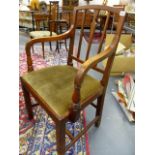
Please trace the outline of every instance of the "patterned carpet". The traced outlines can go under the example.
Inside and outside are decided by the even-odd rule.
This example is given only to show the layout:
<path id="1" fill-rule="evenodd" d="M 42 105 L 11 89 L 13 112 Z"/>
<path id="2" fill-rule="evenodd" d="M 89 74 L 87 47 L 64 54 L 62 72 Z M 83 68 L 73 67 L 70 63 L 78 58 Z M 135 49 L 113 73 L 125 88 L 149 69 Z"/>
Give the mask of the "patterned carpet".
<path id="1" fill-rule="evenodd" d="M 19 131 L 20 137 L 19 141 L 20 145 L 19 154 L 22 155 L 57 155 L 56 148 L 55 129 L 55 125 L 53 121 L 40 106 L 37 106 L 34 110 L 34 120 L 30 121 L 28 119 L 27 112 L 26 112 L 24 100 L 22 90 L 20 84 L 19 91 Z M 51 52 L 46 52 L 46 57 L 45 62 L 42 58 L 40 47 L 35 47 L 35 51 L 37 51 L 37 54 L 33 54 L 32 58 L 34 63 L 33 65 L 35 70 L 51 65 L 62 65 L 66 64 L 66 61 L 67 53 L 64 49 L 60 50 L 60 53 L 56 52 L 57 51 Z M 77 141 L 73 147 L 68 151 L 67 151 L 65 155 L 89 155 L 88 134 L 87 136 L 87 132 L 81 139 Z M 72 123 L 68 122 L 66 126 L 71 133 L 75 136 L 79 133 L 80 130 L 84 128 L 86 124 L 85 117 L 85 113 L 84 111 L 81 115 L 81 119 L 77 122 L 76 123 Z M 22 75 L 27 71 L 26 56 L 25 52 L 21 51 L 20 52 L 20 61 L 19 59 L 20 68 L 19 66 L 20 71 L 20 75 Z M 66 143 L 67 145 L 70 141 L 70 140 L 66 135 Z M 32 97 L 32 104 L 36 102 Z M 45 46 L 45 51 L 47 51 L 46 47 Z M 24 49 L 19 49 L 22 50 Z"/>

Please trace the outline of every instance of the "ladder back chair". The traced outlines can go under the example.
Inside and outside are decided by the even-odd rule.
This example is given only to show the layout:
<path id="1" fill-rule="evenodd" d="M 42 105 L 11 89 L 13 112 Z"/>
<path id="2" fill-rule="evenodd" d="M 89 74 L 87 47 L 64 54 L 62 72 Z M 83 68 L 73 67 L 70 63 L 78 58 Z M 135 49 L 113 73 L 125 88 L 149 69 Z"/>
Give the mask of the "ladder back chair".
<path id="1" fill-rule="evenodd" d="M 59 5 L 59 1 L 49 1 L 51 6 L 51 4 L 54 4 L 56 7 L 56 17 L 54 21 L 54 19 L 50 19 L 49 24 L 50 29 L 51 27 L 51 31 L 53 31 L 57 33 L 57 34 L 61 34 L 67 31 L 69 27 L 68 21 L 64 19 L 61 18 L 61 15 L 59 11 L 61 11 L 58 9 L 60 9 Z M 61 49 L 61 43 L 62 45 L 63 41 L 59 41 L 61 42 L 57 42 L 56 47 L 57 45 L 56 49 L 58 50 L 59 53 L 59 44 Z M 65 39 L 64 42 L 66 50 L 68 50 L 67 48 L 67 44 Z"/>
<path id="2" fill-rule="evenodd" d="M 51 36 L 57 35 L 57 33 L 53 31 L 55 30 L 52 28 L 51 27 L 53 26 L 50 26 L 49 21 L 50 20 L 55 20 L 56 16 L 56 6 L 51 3 L 50 4 L 49 10 L 47 7 L 46 9 L 47 6 L 45 2 L 40 2 L 40 4 L 39 11 L 34 11 L 33 15 L 33 19 L 35 24 L 35 30 L 30 32 L 29 34 L 31 39 L 38 38 L 46 37 Z M 44 42 L 42 42 L 42 44 L 43 58 L 45 58 L 44 47 Z M 49 42 L 50 46 L 50 49 L 52 49 L 51 46 L 51 42 Z M 34 49 L 33 50 L 34 52 Z"/>
<path id="3" fill-rule="evenodd" d="M 120 38 L 121 32 L 124 22 L 125 16 L 125 12 L 121 11 L 116 8 L 111 7 L 103 5 L 90 5 L 88 6 L 80 6 L 75 8 L 73 14 L 73 20 L 71 25 L 68 31 L 60 35 L 33 39 L 26 44 L 27 63 L 28 67 L 28 72 L 20 78 L 21 80 L 25 101 L 29 117 L 29 119 L 33 119 L 33 110 L 32 110 L 35 105 L 31 106 L 31 102 L 30 93 L 35 99 L 39 103 L 35 106 L 40 105 L 48 114 L 55 122 L 56 126 L 56 135 L 57 149 L 58 155 L 63 155 L 94 123 L 96 127 L 99 127 L 101 120 L 104 102 L 105 95 L 110 73 L 118 43 Z M 34 71 L 33 68 L 33 64 L 30 50 L 33 45 L 37 43 L 42 43 L 50 41 L 50 42 L 63 40 L 64 39 L 69 39 L 70 42 L 69 47 L 67 65 L 63 65 L 53 66 Z M 75 137 L 65 128 L 65 123 L 68 121 L 75 122 L 80 118 L 80 114 L 88 105 L 92 105 L 96 110 L 96 114 L 94 119 Z M 108 12 L 105 24 L 103 30 L 101 39 L 95 54 L 92 56 L 90 56 L 90 52 L 97 19 L 100 11 L 104 10 Z M 113 12 L 119 15 L 117 30 L 114 36 L 112 43 L 105 49 L 102 48 L 105 36 L 106 36 L 106 31 L 110 16 Z M 93 17 L 92 22 L 90 28 L 90 36 L 87 46 L 83 50 L 81 47 L 84 42 L 82 38 L 84 30 L 84 25 L 87 11 L 91 11 L 89 10 L 93 11 Z M 81 29 L 78 43 L 75 42 L 76 26 L 77 17 L 79 12 L 82 12 L 82 16 Z M 101 80 L 98 80 L 88 74 L 88 70 L 92 69 L 98 73 L 102 75 Z M 99 68 L 98 63 L 104 60 L 108 58 L 106 66 Z M 70 137 L 71 141 L 67 146 L 65 143 L 65 133 Z M 78 45 L 77 52 L 73 52 L 75 45 Z M 82 58 L 80 54 L 87 54 Z M 79 67 L 74 66 L 76 61 Z M 97 99 L 97 104 L 92 103 Z M 82 51 L 86 48 L 86 52 Z"/>

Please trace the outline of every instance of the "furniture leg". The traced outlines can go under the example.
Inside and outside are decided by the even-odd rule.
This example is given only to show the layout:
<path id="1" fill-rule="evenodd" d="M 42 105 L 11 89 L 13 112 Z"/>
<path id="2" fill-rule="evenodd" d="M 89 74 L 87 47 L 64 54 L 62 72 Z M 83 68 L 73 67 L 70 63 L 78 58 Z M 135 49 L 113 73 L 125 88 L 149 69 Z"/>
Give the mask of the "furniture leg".
<path id="1" fill-rule="evenodd" d="M 66 51 L 70 51 L 69 50 L 67 47 L 67 40 L 65 38 L 65 45 Z"/>
<path id="2" fill-rule="evenodd" d="M 52 51 L 52 45 L 50 41 L 49 43 L 50 47 L 50 51 Z"/>
<path id="3" fill-rule="evenodd" d="M 44 47 L 44 43 L 42 41 L 41 45 L 42 44 L 43 56 L 44 60 L 45 58 Z"/>
<path id="4" fill-rule="evenodd" d="M 32 30 L 34 31 L 35 30 L 35 26 L 33 25 L 35 25 L 34 16 L 34 12 L 30 12 L 32 13 Z"/>
<path id="5" fill-rule="evenodd" d="M 59 48 L 59 41 L 57 41 L 56 44 L 56 51 L 57 49 L 59 54 L 60 53 Z"/>
<path id="6" fill-rule="evenodd" d="M 104 102 L 104 99 L 105 95 L 104 94 L 100 96 L 97 98 L 97 103 L 96 116 L 99 116 L 99 120 L 95 123 L 95 126 L 98 127 L 100 126 L 102 114 Z"/>
<path id="7" fill-rule="evenodd" d="M 24 97 L 25 101 L 26 108 L 28 113 L 28 116 L 29 120 L 33 119 L 33 112 L 31 103 L 30 94 L 25 87 L 21 79 L 21 83 Z"/>
<path id="8" fill-rule="evenodd" d="M 57 150 L 58 155 L 64 155 L 65 153 L 65 122 L 59 121 L 61 122 L 56 123 L 56 136 Z"/>

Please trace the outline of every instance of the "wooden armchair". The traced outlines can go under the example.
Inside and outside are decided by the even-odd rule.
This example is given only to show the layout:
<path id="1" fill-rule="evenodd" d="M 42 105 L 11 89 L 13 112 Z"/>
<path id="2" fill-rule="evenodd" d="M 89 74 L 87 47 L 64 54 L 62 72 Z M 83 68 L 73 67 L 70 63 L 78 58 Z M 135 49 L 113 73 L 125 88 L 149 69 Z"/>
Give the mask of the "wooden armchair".
<path id="1" fill-rule="evenodd" d="M 110 72 L 115 55 L 116 50 L 120 37 L 121 32 L 125 17 L 125 12 L 121 11 L 116 8 L 106 6 L 102 5 L 92 5 L 88 6 L 75 7 L 73 15 L 73 21 L 69 30 L 61 35 L 33 39 L 26 44 L 27 63 L 28 67 L 28 73 L 27 73 L 21 77 L 21 81 L 26 105 L 29 117 L 29 119 L 33 119 L 33 114 L 32 110 L 35 105 L 31 105 L 30 93 L 36 99 L 39 105 L 43 108 L 56 123 L 56 133 L 57 149 L 58 155 L 63 155 L 94 123 L 96 127 L 99 127 L 101 119 L 105 96 Z M 67 65 L 62 66 L 55 66 L 49 67 L 35 71 L 33 71 L 33 66 L 30 49 L 34 44 L 61 40 L 69 38 L 70 44 L 69 48 Z M 65 123 L 68 121 L 76 122 L 79 119 L 80 113 L 86 107 L 91 104 L 96 110 L 96 115 L 94 119 L 88 124 L 86 128 L 81 131 L 82 132 L 75 137 L 74 138 L 69 131 L 65 129 Z M 96 25 L 96 19 L 98 15 L 101 10 L 104 10 L 108 12 L 107 15 L 106 22 L 104 26 L 102 36 L 95 55 L 90 57 L 92 40 L 94 33 Z M 105 37 L 106 31 L 110 16 L 113 12 L 119 15 L 119 19 L 116 33 L 112 42 L 109 47 L 102 51 L 103 40 Z M 93 22 L 91 23 L 90 38 L 86 48 L 81 49 L 83 41 L 82 40 L 82 34 L 84 30 L 84 25 L 86 13 L 89 9 L 94 10 Z M 82 11 L 82 17 L 81 30 L 78 44 L 74 42 L 75 38 L 76 24 L 78 13 Z M 94 69 L 97 73 L 103 74 L 101 80 L 99 81 L 88 74 L 89 69 Z M 104 69 L 103 68 L 99 68 L 97 64 L 106 58 L 108 59 L 107 63 Z M 70 137 L 71 143 L 66 146 L 65 143 L 65 133 Z M 73 61 L 77 61 L 78 64 L 81 64 L 79 68 L 73 67 Z M 77 53 L 73 53 L 73 51 L 75 44 L 78 45 L 77 49 Z M 86 56 L 82 60 L 81 54 L 84 54 L 84 49 L 86 49 Z M 97 98 L 97 104 L 92 103 Z"/>

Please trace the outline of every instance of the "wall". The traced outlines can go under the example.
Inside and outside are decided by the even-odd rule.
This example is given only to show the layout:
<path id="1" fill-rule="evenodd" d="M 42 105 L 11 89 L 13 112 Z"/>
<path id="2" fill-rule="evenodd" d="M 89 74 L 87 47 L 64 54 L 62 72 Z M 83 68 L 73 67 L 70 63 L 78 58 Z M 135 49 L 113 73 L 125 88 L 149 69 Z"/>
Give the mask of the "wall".
<path id="1" fill-rule="evenodd" d="M 112 5 L 111 6 L 115 4 L 119 4 L 120 0 L 108 0 L 108 5 Z M 90 2 L 93 4 L 102 4 L 103 2 L 103 0 L 94 0 Z M 28 5 L 30 0 L 22 0 L 25 5 Z M 61 7 L 62 4 L 62 0 L 59 0 L 59 4 Z M 49 0 L 44 0 L 46 2 L 49 3 Z M 43 0 L 39 0 L 39 1 L 43 1 Z M 53 1 L 54 1 L 55 0 L 53 0 Z M 58 0 L 56 0 L 56 1 L 57 1 Z M 81 0 L 79 0 L 79 1 L 80 1 Z"/>

